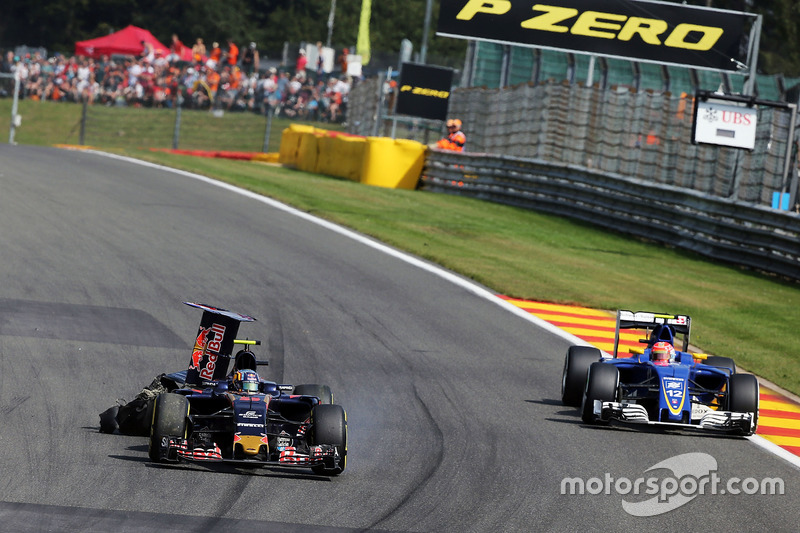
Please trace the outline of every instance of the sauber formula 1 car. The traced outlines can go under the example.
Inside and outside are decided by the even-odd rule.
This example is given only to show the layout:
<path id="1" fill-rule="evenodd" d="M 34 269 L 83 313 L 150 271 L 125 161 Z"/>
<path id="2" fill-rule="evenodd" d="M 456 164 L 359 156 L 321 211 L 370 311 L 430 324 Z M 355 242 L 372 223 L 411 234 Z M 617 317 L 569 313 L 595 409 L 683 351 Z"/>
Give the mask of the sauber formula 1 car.
<path id="1" fill-rule="evenodd" d="M 330 388 L 325 385 L 281 385 L 258 378 L 256 368 L 268 362 L 258 361 L 249 349 L 240 350 L 234 357 L 232 372 L 227 372 L 234 344 L 257 345 L 259 341 L 235 339 L 240 323 L 255 321 L 252 317 L 205 305 L 185 302 L 204 311 L 187 370 L 159 376 L 134 402 L 101 413 L 101 431 L 111 432 L 117 429 L 126 434 L 149 434 L 149 455 L 152 461 L 165 463 L 185 461 L 227 463 L 242 466 L 281 466 L 310 468 L 317 474 L 337 475 L 345 469 L 347 450 L 347 420 L 344 408 L 334 404 Z"/>
<path id="2" fill-rule="evenodd" d="M 688 352 L 691 321 L 690 316 L 620 310 L 617 315 L 613 357 L 604 356 L 596 347 L 572 346 L 567 351 L 562 378 L 562 401 L 564 405 L 580 407 L 583 421 L 588 424 L 607 424 L 614 421 L 716 431 L 750 436 L 756 431 L 759 408 L 759 384 L 754 375 L 737 373 L 734 361 L 729 358 Z M 634 348 L 625 356 L 619 356 L 620 331 L 625 329 L 646 330 L 646 337 L 638 341 L 644 346 Z M 682 337 L 681 350 L 675 349 L 675 342 Z"/>

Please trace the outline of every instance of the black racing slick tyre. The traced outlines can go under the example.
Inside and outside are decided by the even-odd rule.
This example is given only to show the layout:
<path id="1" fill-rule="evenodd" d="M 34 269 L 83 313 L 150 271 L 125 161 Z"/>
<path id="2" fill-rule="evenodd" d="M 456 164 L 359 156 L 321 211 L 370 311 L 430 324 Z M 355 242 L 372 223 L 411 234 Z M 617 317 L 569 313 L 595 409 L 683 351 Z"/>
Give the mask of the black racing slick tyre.
<path id="1" fill-rule="evenodd" d="M 729 411 L 740 413 L 754 413 L 754 419 L 750 432 L 744 432 L 745 435 L 752 435 L 755 431 L 757 427 L 759 406 L 759 384 L 755 376 L 750 374 L 736 374 L 731 376 L 728 386 L 728 407 Z"/>
<path id="2" fill-rule="evenodd" d="M 312 444 L 317 445 L 325 444 L 335 446 L 338 453 L 338 457 L 333 467 L 320 465 L 312 467 L 313 473 L 327 475 L 337 475 L 344 471 L 346 466 L 347 444 L 347 422 L 345 410 L 340 405 L 326 404 L 321 404 L 314 407 L 312 411 L 312 420 L 313 426 L 311 438 Z"/>
<path id="3" fill-rule="evenodd" d="M 619 384 L 619 371 L 615 365 L 597 362 L 590 366 L 586 382 L 586 386 L 583 398 L 581 410 L 583 422 L 589 424 L 601 424 L 605 422 L 598 419 L 593 412 L 594 404 L 595 400 L 604 401 L 615 401 Z"/>
<path id="4" fill-rule="evenodd" d="M 600 350 L 594 347 L 580 346 L 570 346 L 565 357 L 565 362 L 562 375 L 562 402 L 564 405 L 576 407 L 580 406 L 586 383 L 587 373 L 592 363 L 600 361 L 602 356 Z"/>
<path id="5" fill-rule="evenodd" d="M 184 396 L 171 393 L 162 393 L 156 398 L 154 403 L 149 446 L 149 458 L 156 463 L 162 460 L 161 450 L 167 437 L 178 437 L 185 438 L 187 429 L 189 408 L 189 400 Z"/>
<path id="6" fill-rule="evenodd" d="M 314 396 L 319 398 L 321 404 L 333 404 L 333 395 L 330 387 L 326 385 L 312 384 L 301 384 L 294 387 L 293 393 L 297 395 Z"/>
<path id="7" fill-rule="evenodd" d="M 736 366 L 734 361 L 732 358 L 720 356 L 708 356 L 704 362 L 707 365 L 720 368 L 726 368 L 730 370 L 731 375 L 736 374 Z"/>

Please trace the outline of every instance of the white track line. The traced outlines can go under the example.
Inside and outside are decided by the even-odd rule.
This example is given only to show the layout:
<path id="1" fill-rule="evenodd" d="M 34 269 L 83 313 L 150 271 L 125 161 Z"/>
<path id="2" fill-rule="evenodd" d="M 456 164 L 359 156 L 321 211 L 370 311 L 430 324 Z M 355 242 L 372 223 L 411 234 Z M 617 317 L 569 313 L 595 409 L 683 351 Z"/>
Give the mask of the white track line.
<path id="1" fill-rule="evenodd" d="M 587 342 L 515 306 L 475 283 L 437 266 L 400 251 L 346 228 L 259 194 L 201 175 L 120 155 L 93 150 L 81 150 L 91 153 L 181 175 L 225 189 L 258 201 L 328 229 L 442 278 L 494 304 L 550 333 L 562 338 L 576 345 L 591 346 Z M 758 435 L 747 437 L 752 443 L 773 454 L 784 459 L 800 470 L 800 458 Z"/>

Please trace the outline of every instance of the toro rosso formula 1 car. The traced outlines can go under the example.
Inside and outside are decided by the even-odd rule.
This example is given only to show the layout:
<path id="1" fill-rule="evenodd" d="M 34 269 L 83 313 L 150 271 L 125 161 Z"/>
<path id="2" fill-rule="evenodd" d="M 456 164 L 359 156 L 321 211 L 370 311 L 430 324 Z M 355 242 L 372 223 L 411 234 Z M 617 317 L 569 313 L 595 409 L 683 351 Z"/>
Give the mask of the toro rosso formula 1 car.
<path id="1" fill-rule="evenodd" d="M 613 357 L 604 356 L 596 347 L 572 346 L 567 351 L 562 377 L 562 401 L 564 405 L 580 407 L 582 419 L 586 424 L 607 424 L 612 421 L 715 431 L 751 436 L 756 430 L 759 410 L 759 384 L 754 375 L 737 373 L 733 359 L 688 352 L 691 321 L 690 316 L 620 310 L 617 315 Z M 619 355 L 620 331 L 625 329 L 646 330 L 646 338 L 638 340 L 644 347 L 631 349 L 631 354 Z M 675 342 L 682 336 L 681 350 L 675 349 Z"/>
<path id="2" fill-rule="evenodd" d="M 149 435 L 149 456 L 152 461 L 166 463 L 186 461 L 210 463 L 226 463 L 242 466 L 283 466 L 311 468 L 317 474 L 338 475 L 345 469 L 347 450 L 347 421 L 344 408 L 334 404 L 330 388 L 325 385 L 281 385 L 259 378 L 256 369 L 268 362 L 258 361 L 249 349 L 240 350 L 233 358 L 233 369 L 228 371 L 234 344 L 257 345 L 261 342 L 235 339 L 240 323 L 255 321 L 252 317 L 205 305 L 185 302 L 204 311 L 187 370 L 159 376 L 133 402 L 101 413 L 101 431 L 111 432 L 116 429 L 128 434 Z"/>

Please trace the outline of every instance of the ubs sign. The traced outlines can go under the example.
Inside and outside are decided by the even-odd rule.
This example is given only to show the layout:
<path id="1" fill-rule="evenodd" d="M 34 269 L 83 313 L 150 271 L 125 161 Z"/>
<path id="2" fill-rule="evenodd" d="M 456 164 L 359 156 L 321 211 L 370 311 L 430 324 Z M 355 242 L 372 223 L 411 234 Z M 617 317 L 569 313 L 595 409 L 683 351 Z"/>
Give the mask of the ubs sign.
<path id="1" fill-rule="evenodd" d="M 643 0 L 614 2 L 603 0 L 562 0 L 539 4 L 534 0 L 441 0 L 437 35 L 569 51 L 712 70 L 738 72 L 747 61 L 747 47 L 745 26 L 755 21 L 757 15 L 724 10 Z"/>

